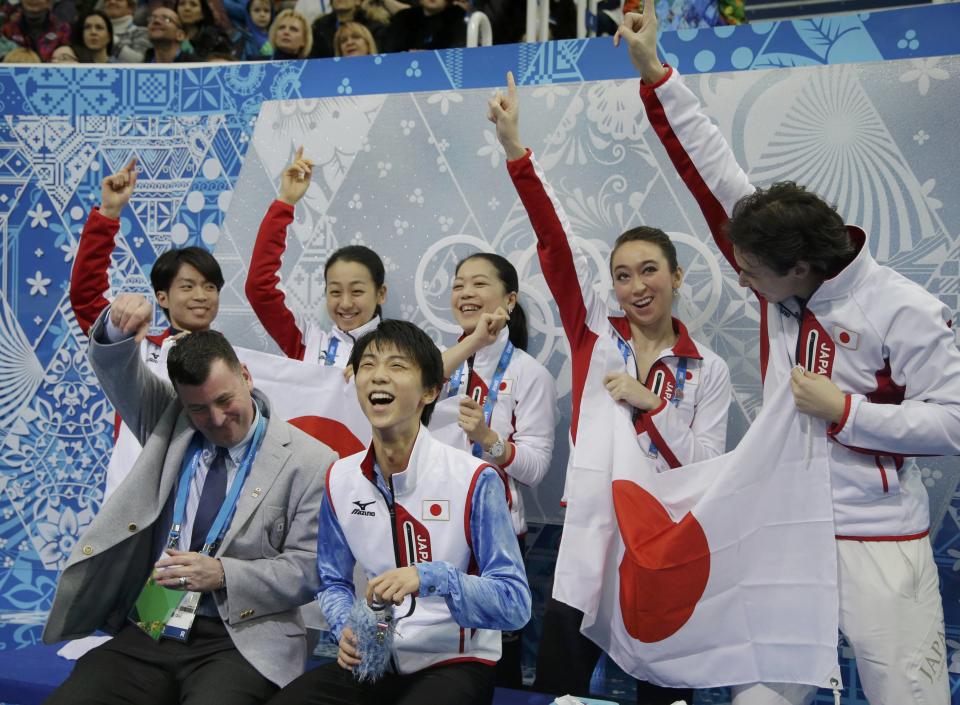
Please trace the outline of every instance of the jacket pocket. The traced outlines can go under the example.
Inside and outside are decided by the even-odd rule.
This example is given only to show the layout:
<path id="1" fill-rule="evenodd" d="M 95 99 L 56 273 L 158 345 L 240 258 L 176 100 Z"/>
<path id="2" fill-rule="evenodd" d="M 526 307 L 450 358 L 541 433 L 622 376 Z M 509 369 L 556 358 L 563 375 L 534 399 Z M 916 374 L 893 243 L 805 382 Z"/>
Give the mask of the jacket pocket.
<path id="1" fill-rule="evenodd" d="M 283 548 L 287 531 L 287 521 L 284 507 L 268 505 L 264 507 L 263 516 L 263 531 L 262 550 L 265 555 L 272 556 L 279 554 Z"/>

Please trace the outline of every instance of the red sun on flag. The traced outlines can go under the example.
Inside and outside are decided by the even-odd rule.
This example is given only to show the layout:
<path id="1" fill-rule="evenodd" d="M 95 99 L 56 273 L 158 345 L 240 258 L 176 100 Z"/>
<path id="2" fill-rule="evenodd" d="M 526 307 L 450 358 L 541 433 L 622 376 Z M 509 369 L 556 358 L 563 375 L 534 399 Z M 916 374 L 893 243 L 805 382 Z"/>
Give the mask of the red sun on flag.
<path id="1" fill-rule="evenodd" d="M 620 604 L 624 625 L 631 637 L 646 643 L 658 642 L 676 633 L 690 619 L 706 587 L 710 571 L 710 550 L 704 530 L 694 516 L 688 513 L 676 524 L 656 498 L 635 483 L 625 480 L 614 480 L 613 485 L 613 500 L 620 532 L 625 546 L 625 552 L 620 567 Z"/>
<path id="2" fill-rule="evenodd" d="M 303 416 L 289 419 L 289 423 L 325 444 L 336 452 L 342 458 L 364 450 L 364 445 L 350 430 L 347 426 L 335 420 L 316 416 Z"/>

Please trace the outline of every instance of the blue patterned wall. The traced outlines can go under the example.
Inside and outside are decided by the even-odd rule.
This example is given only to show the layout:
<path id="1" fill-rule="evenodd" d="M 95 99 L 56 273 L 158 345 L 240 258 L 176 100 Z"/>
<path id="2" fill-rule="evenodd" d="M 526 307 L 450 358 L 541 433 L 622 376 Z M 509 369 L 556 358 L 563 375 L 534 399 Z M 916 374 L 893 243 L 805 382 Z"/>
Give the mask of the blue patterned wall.
<path id="1" fill-rule="evenodd" d="M 264 101 L 429 91 L 443 99 L 442 91 L 499 86 L 510 69 L 524 86 L 635 77 L 627 59 L 607 38 L 358 59 L 168 68 L 0 68 L 0 419 L 0 649 L 37 643 L 59 568 L 101 502 L 113 417 L 84 358 L 84 339 L 68 307 L 67 281 L 80 231 L 90 206 L 99 201 L 100 180 L 138 154 L 142 185 L 133 197 L 113 263 L 113 285 L 148 292 L 149 266 L 168 245 L 200 244 L 214 249 L 225 229 L 229 205 Z M 899 79 L 921 95 L 951 76 L 939 57 L 960 53 L 960 5 L 949 4 L 886 12 L 663 34 L 662 53 L 685 74 L 910 59 Z M 936 557 L 941 569 L 955 692 L 960 663 L 960 500 L 951 463 L 932 468 L 929 480 L 943 488 L 932 514 L 943 522 L 935 536 Z M 889 259 L 939 294 L 954 311 L 960 310 L 957 247 Z M 940 124 L 936 129 L 952 136 L 939 151 L 937 174 L 956 174 L 956 130 Z M 228 282 L 221 318 L 242 315 L 229 301 L 242 299 L 242 268 Z M 960 229 L 956 204 L 949 201 L 942 215 L 953 237 Z M 912 140 L 921 147 L 932 135 L 911 126 Z M 939 197 L 957 190 L 942 176 Z M 844 702 L 863 703 L 862 694 L 853 694 Z M 852 671 L 844 674 L 847 683 L 856 683 Z M 310 120 L 301 111 L 290 119 Z"/>

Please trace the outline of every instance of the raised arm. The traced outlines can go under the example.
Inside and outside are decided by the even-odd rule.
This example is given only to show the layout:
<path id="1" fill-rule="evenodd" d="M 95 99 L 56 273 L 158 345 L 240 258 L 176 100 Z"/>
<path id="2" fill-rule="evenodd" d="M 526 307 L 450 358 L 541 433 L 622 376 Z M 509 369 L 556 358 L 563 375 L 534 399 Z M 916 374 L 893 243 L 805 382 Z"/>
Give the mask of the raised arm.
<path id="1" fill-rule="evenodd" d="M 586 257 L 572 241 L 570 224 L 557 196 L 546 181 L 545 175 L 529 149 L 525 148 L 519 136 L 519 102 L 516 87 L 512 73 L 507 73 L 507 94 L 499 92 L 488 103 L 488 119 L 495 124 L 498 138 L 508 157 L 507 168 L 529 217 L 538 242 L 538 254 L 545 279 L 557 304 L 564 329 L 573 350 L 577 351 L 588 345 L 606 324 L 608 313 L 607 306 L 595 293 Z"/>
<path id="2" fill-rule="evenodd" d="M 173 388 L 150 371 L 141 358 L 140 345 L 152 322 L 153 310 L 151 303 L 139 294 L 121 293 L 100 316 L 90 330 L 89 358 L 95 374 L 107 397 L 123 420 L 134 433 L 141 445 L 145 444 L 165 409 L 175 397 Z"/>
<path id="3" fill-rule="evenodd" d="M 509 320 L 509 314 L 501 307 L 494 313 L 482 313 L 473 332 L 466 336 L 455 345 L 442 352 L 444 375 L 447 379 L 471 356 L 480 350 L 496 341 L 500 332 Z"/>
<path id="4" fill-rule="evenodd" d="M 698 100 L 684 84 L 675 70 L 662 64 L 657 54 L 657 21 L 653 3 L 645 3 L 643 14 L 627 13 L 614 39 L 615 44 L 625 41 L 631 59 L 641 76 L 640 95 L 650 122 L 663 144 L 672 163 L 699 205 L 718 247 L 733 267 L 737 269 L 731 246 L 723 230 L 737 200 L 753 192 L 754 188 L 718 129 L 703 113 Z"/>
<path id="5" fill-rule="evenodd" d="M 280 281 L 279 272 L 286 243 L 287 227 L 293 220 L 294 206 L 304 195 L 309 185 L 312 172 L 313 162 L 303 157 L 303 148 L 299 147 L 294 160 L 283 172 L 279 196 L 270 206 L 260 226 L 251 259 L 245 284 L 245 293 L 254 312 L 267 332 L 275 341 L 287 357 L 302 360 L 306 351 L 303 332 L 298 325 L 294 315 L 285 305 L 285 295 L 279 287 Z"/>
<path id="6" fill-rule="evenodd" d="M 137 181 L 136 160 L 135 156 L 121 171 L 107 177 L 102 182 L 101 206 L 92 210 L 82 232 L 71 275 L 69 292 L 71 307 L 82 331 L 87 334 L 103 309 L 110 305 L 105 295 L 109 287 L 108 271 L 115 244 L 115 238 L 120 226 L 119 217 L 129 201 Z"/>

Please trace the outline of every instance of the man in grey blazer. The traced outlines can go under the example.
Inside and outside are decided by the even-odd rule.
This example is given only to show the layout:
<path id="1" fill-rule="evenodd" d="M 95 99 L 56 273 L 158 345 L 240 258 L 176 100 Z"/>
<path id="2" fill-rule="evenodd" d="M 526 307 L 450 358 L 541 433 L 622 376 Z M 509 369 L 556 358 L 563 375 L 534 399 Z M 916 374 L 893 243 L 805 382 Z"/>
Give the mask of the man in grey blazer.
<path id="1" fill-rule="evenodd" d="M 189 334 L 169 353 L 168 368 L 174 388 L 148 371 L 139 354 L 139 342 L 152 320 L 152 305 L 140 295 L 121 294 L 92 327 L 89 359 L 106 394 L 144 447 L 132 470 L 83 535 L 63 570 L 43 636 L 47 643 L 86 635 L 99 629 L 116 636 L 79 659 L 70 678 L 49 698 L 48 703 L 259 703 L 303 672 L 307 655 L 305 629 L 297 608 L 317 594 L 316 546 L 318 513 L 325 471 L 337 457 L 332 450 L 280 419 L 270 418 L 270 406 L 221 334 L 210 331 Z M 128 615 L 151 572 L 163 587 L 199 592 L 202 597 L 188 641 L 153 640 L 128 620 Z M 208 556 L 198 549 L 212 522 L 205 485 L 221 487 L 214 513 L 246 463 L 250 463 L 233 516 L 218 547 Z M 193 456 L 198 459 L 188 488 L 181 534 L 168 547 L 179 478 Z M 262 420 L 265 425 L 259 447 L 252 441 Z"/>

